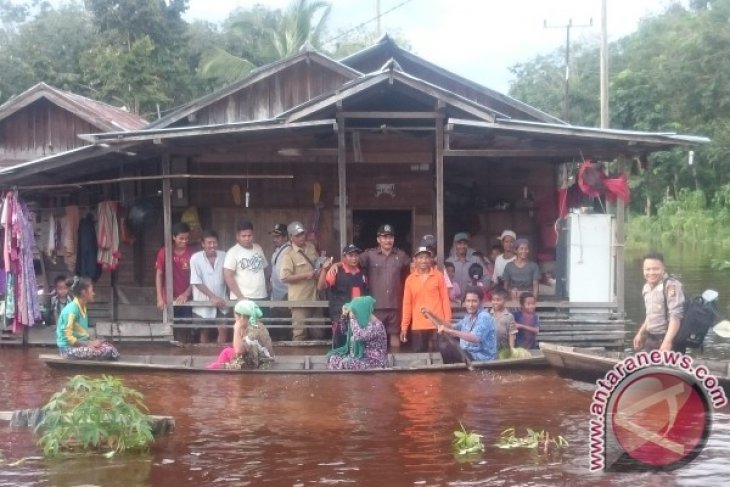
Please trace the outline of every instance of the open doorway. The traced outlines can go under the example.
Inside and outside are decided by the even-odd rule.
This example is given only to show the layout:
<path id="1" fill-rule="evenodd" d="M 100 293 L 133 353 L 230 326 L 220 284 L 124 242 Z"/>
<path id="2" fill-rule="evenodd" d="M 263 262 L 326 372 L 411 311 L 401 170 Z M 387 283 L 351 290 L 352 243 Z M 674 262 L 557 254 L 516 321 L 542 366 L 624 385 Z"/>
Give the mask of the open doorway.
<path id="1" fill-rule="evenodd" d="M 378 229 L 381 225 L 388 224 L 393 226 L 395 233 L 395 245 L 410 255 L 413 247 L 412 236 L 412 210 L 353 210 L 353 243 L 362 249 L 372 248 L 377 246 L 376 234 Z"/>

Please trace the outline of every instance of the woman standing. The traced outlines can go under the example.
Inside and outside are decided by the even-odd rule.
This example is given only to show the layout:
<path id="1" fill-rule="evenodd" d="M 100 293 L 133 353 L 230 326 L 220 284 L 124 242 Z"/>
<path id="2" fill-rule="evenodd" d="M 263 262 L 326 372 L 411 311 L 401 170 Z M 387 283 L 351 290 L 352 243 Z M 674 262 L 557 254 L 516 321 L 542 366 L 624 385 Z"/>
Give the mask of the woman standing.
<path id="1" fill-rule="evenodd" d="M 529 243 L 527 239 L 519 239 L 515 241 L 516 247 L 516 257 L 514 261 L 507 263 L 503 276 L 506 290 L 511 293 L 512 300 L 518 300 L 520 295 L 524 292 L 531 292 L 537 301 L 538 296 L 539 282 L 541 275 L 539 267 L 537 264 L 528 260 L 529 254 Z"/>
<path id="2" fill-rule="evenodd" d="M 354 299 L 342 307 L 342 314 L 347 315 L 349 324 L 345 344 L 341 347 L 334 349 L 328 353 L 328 361 L 327 365 L 330 370 L 359 370 L 375 368 L 384 368 L 387 364 L 387 351 L 388 337 L 383 324 L 374 314 L 375 301 L 370 295 Z"/>
<path id="3" fill-rule="evenodd" d="M 56 339 L 60 355 L 69 359 L 102 360 L 115 360 L 119 359 L 119 353 L 114 346 L 103 340 L 91 340 L 88 331 L 89 324 L 88 320 L 87 305 L 93 301 L 95 296 L 92 281 L 88 278 L 75 276 L 66 283 L 74 299 L 64 307 L 59 316 L 56 331 Z"/>

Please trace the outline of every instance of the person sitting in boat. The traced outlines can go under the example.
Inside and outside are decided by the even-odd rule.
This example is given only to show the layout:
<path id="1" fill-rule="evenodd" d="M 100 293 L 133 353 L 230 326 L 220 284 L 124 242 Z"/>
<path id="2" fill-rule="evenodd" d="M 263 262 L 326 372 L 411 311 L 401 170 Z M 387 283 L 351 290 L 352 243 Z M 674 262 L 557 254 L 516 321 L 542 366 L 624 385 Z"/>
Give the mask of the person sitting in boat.
<path id="1" fill-rule="evenodd" d="M 439 336 L 439 350 L 445 363 L 460 363 L 471 360 L 482 361 L 495 359 L 497 355 L 496 330 L 494 319 L 483 307 L 484 292 L 482 287 L 468 286 L 464 292 L 463 307 L 467 314 L 453 326 L 449 323 L 432 314 L 427 308 L 421 309 L 422 313 L 436 325 Z M 459 340 L 458 344 L 449 337 L 453 337 Z"/>
<path id="2" fill-rule="evenodd" d="M 88 331 L 89 325 L 87 309 L 87 305 L 93 301 L 95 296 L 92 282 L 89 278 L 76 276 L 67 281 L 68 288 L 74 299 L 63 308 L 58 318 L 56 330 L 56 340 L 60 355 L 65 358 L 72 359 L 97 360 L 117 360 L 120 355 L 114 346 L 104 340 L 92 340 Z"/>
<path id="3" fill-rule="evenodd" d="M 522 347 L 529 350 L 537 348 L 537 336 L 539 332 L 539 318 L 536 312 L 536 300 L 534 295 L 529 292 L 524 292 L 519 299 L 521 309 L 513 313 L 515 321 L 515 325 L 518 330 L 515 342 L 517 347 Z"/>
<path id="4" fill-rule="evenodd" d="M 384 325 L 374 314 L 375 299 L 369 296 L 362 296 L 354 299 L 343 306 L 342 313 L 348 316 L 349 322 L 345 345 L 332 350 L 327 354 L 328 358 L 327 367 L 331 370 L 358 370 L 387 367 L 387 353 L 388 337 Z"/>
<path id="5" fill-rule="evenodd" d="M 260 308 L 254 301 L 244 299 L 237 302 L 234 308 L 234 319 L 233 346 L 225 348 L 219 355 L 217 360 L 207 366 L 208 368 L 243 369 L 255 369 L 262 368 L 274 361 L 273 345 L 267 330 L 260 320 L 263 314 Z"/>

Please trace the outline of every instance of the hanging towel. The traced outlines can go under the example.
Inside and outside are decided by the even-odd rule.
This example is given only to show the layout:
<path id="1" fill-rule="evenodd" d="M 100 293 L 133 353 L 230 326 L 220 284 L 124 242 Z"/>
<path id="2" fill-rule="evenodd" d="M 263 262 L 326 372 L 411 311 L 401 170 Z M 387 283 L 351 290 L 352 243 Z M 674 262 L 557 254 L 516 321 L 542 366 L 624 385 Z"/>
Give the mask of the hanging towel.
<path id="1" fill-rule="evenodd" d="M 76 268 L 78 230 L 80 218 L 79 210 L 78 206 L 69 206 L 65 208 L 66 214 L 65 220 L 66 224 L 63 233 L 64 261 L 68 270 L 73 273 Z"/>
<path id="2" fill-rule="evenodd" d="M 97 242 L 98 246 L 97 259 L 97 263 L 101 265 L 103 270 L 115 270 L 118 266 L 120 256 L 119 247 L 119 226 L 117 216 L 117 203 L 109 201 L 100 202 L 97 209 Z"/>

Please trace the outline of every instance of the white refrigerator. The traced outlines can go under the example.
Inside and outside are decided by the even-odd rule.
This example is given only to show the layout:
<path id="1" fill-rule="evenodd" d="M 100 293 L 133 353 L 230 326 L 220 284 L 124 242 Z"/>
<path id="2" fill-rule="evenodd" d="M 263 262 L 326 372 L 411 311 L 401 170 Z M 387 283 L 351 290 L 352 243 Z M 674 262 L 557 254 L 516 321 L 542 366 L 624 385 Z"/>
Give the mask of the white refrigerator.
<path id="1" fill-rule="evenodd" d="M 568 280 L 568 294 L 570 302 L 612 303 L 616 301 L 614 288 L 615 278 L 615 251 L 614 247 L 615 219 L 611 214 L 594 214 L 572 213 L 569 217 L 569 229 L 568 266 L 567 270 Z"/>

